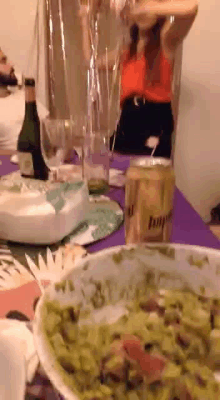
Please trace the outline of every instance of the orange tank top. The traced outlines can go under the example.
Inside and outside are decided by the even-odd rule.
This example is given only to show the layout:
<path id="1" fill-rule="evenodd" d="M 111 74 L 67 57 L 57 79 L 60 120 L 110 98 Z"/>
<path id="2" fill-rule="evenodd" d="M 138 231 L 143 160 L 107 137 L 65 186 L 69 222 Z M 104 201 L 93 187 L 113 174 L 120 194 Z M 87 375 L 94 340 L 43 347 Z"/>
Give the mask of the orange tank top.
<path id="1" fill-rule="evenodd" d="M 156 85 L 151 85 L 146 75 L 147 73 L 147 61 L 143 53 L 140 58 L 133 58 L 127 61 L 126 57 L 127 51 L 121 64 L 121 92 L 120 99 L 121 105 L 125 99 L 134 95 L 145 97 L 148 101 L 157 102 L 170 102 L 172 96 L 171 92 L 172 76 L 172 67 L 170 63 L 161 52 L 160 57 L 160 82 L 155 84 Z"/>

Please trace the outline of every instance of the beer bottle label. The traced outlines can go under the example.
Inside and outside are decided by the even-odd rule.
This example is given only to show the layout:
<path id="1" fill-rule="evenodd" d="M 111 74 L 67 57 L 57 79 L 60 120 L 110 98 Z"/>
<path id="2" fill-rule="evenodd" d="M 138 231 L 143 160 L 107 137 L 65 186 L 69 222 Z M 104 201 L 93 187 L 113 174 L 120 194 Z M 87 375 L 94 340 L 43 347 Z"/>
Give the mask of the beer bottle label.
<path id="1" fill-rule="evenodd" d="M 27 152 L 18 152 L 18 156 L 19 164 L 21 175 L 22 175 L 33 177 L 32 176 L 34 177 L 34 170 L 32 154 Z"/>

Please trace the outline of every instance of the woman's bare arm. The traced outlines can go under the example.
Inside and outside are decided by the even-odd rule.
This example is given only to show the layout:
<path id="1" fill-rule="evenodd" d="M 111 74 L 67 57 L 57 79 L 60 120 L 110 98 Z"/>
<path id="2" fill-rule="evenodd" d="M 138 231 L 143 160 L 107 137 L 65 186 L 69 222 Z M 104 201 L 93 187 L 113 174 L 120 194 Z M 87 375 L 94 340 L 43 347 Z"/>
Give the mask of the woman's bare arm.
<path id="1" fill-rule="evenodd" d="M 182 42 L 189 32 L 191 28 L 196 17 L 196 14 L 193 15 L 184 17 L 176 17 L 174 18 L 174 22 L 168 21 L 165 24 L 162 29 L 161 34 L 162 45 L 165 53 L 167 57 L 168 58 L 172 61 L 174 59 L 176 48 L 177 50 L 178 45 Z"/>
<path id="2" fill-rule="evenodd" d="M 189 32 L 198 12 L 198 5 L 197 0 L 166 0 L 162 1 L 156 0 L 151 0 L 133 7 L 132 14 L 136 17 L 146 15 L 155 14 L 159 17 L 166 17 L 167 19 L 161 31 L 162 45 L 165 53 L 170 60 L 173 60 L 177 46 L 182 42 Z M 169 17 L 174 16 L 174 21 L 171 22 Z"/>
<path id="3" fill-rule="evenodd" d="M 172 15 L 182 17 L 180 16 L 193 15 L 198 8 L 198 2 L 195 0 L 162 0 L 164 1 L 158 0 L 150 0 L 148 1 L 139 3 L 133 7 L 132 12 L 131 10 L 132 15 L 155 14 L 158 16 L 167 16 Z"/>

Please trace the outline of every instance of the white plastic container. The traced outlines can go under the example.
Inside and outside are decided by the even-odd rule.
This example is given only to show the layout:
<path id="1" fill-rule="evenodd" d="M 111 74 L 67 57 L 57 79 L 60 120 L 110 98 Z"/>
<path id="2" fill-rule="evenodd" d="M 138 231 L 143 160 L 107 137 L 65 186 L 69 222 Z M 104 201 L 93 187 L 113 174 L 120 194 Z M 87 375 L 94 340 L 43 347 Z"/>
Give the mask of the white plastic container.
<path id="1" fill-rule="evenodd" d="M 41 181 L 33 183 L 33 180 L 22 180 L 17 172 L 3 179 L 0 184 L 0 238 L 12 241 L 33 244 L 51 244 L 61 240 L 73 230 L 85 217 L 89 209 L 89 195 L 86 183 L 82 182 L 76 182 L 57 184 L 45 183 Z"/>

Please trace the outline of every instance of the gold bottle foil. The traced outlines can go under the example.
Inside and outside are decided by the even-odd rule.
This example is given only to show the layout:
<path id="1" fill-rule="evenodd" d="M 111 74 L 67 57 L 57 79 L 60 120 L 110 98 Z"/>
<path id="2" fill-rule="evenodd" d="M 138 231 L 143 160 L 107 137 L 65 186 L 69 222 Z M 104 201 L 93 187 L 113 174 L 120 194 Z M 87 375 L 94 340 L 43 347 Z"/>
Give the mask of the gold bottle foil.
<path id="1" fill-rule="evenodd" d="M 169 242 L 171 234 L 172 226 L 173 199 L 175 184 L 175 178 L 173 169 L 170 160 L 161 158 L 145 157 L 141 157 L 130 161 L 130 166 L 126 173 L 125 202 L 125 239 L 127 244 L 131 243 L 156 242 Z"/>

